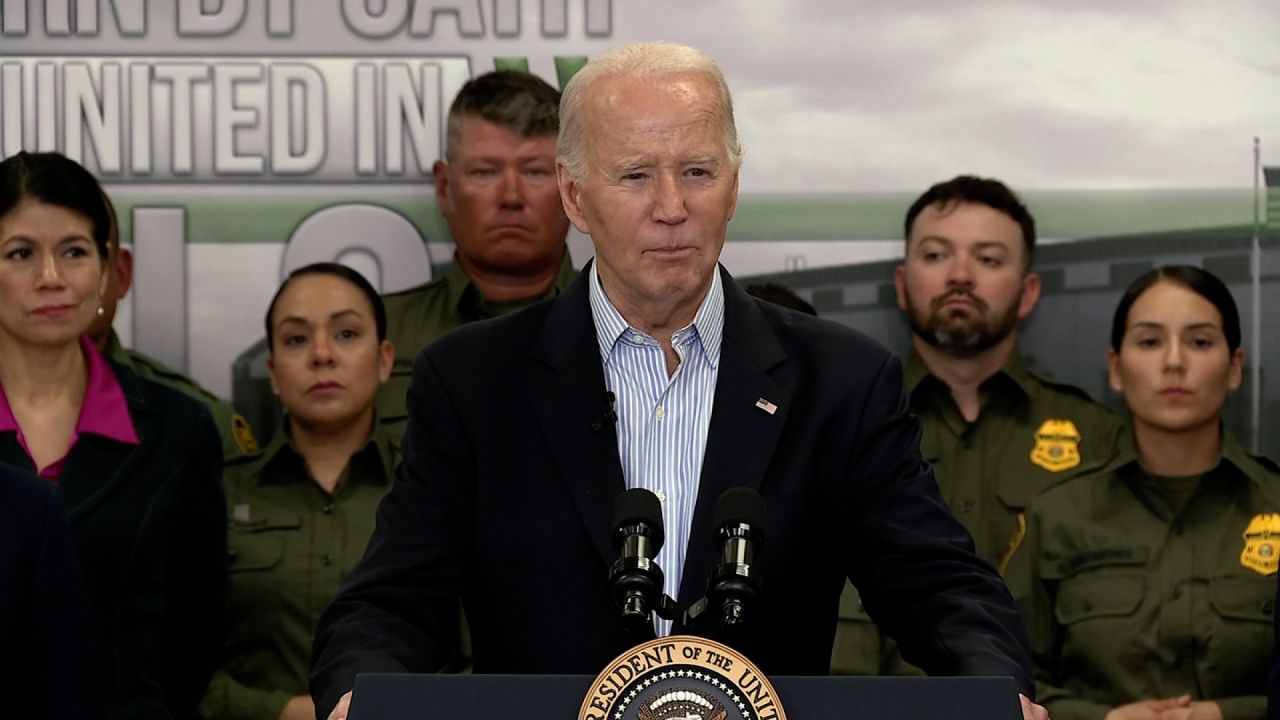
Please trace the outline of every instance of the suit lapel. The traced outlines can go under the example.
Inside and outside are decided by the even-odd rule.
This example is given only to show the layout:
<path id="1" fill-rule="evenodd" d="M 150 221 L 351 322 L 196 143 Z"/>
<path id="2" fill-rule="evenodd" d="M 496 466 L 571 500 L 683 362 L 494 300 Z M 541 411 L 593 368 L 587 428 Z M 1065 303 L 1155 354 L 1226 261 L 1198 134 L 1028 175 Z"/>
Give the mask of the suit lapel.
<path id="1" fill-rule="evenodd" d="M 133 467 L 141 454 L 141 449 L 153 442 L 158 430 L 159 416 L 152 410 L 153 402 L 131 371 L 112 362 L 111 367 L 125 395 L 131 419 L 139 439 L 139 445 L 135 446 L 92 434 L 82 435 L 69 455 L 60 481 L 60 494 L 67 509 L 69 518 L 73 523 L 103 503 L 133 474 Z"/>
<path id="2" fill-rule="evenodd" d="M 754 302 L 722 268 L 725 303 L 724 337 L 708 436 L 678 601 L 681 610 L 686 608 L 705 592 L 705 584 L 717 561 L 713 539 L 713 516 L 716 503 L 723 492 L 734 487 L 747 487 L 759 490 L 791 406 L 791 392 L 773 379 L 768 372 L 787 358 L 773 329 Z M 772 413 L 756 404 L 760 401 L 775 406 Z"/>
<path id="3" fill-rule="evenodd" d="M 536 417 L 585 526 L 604 563 L 612 563 L 616 556 L 612 543 L 610 526 L 614 500 L 625 488 L 619 456 L 615 422 L 598 424 L 607 411 L 606 386 L 590 309 L 587 284 L 589 273 L 585 268 L 576 280 L 554 304 L 536 347 L 524 381 Z"/>

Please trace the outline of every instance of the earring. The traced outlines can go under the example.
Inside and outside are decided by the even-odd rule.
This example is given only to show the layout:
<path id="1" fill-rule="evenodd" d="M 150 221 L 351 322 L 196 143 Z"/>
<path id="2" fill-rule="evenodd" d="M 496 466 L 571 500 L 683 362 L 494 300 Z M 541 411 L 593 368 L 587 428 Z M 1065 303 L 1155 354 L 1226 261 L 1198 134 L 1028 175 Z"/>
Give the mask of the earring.
<path id="1" fill-rule="evenodd" d="M 96 311 L 96 316 L 101 317 L 105 315 L 105 311 L 104 307 L 100 304 Z"/>

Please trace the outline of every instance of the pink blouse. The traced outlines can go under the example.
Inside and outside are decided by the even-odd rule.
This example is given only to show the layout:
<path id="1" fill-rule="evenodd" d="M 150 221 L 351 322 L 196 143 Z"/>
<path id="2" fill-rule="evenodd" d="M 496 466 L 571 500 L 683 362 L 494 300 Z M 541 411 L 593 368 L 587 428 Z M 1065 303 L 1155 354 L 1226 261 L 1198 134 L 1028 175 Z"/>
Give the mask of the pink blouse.
<path id="1" fill-rule="evenodd" d="M 38 475 L 54 482 L 59 480 L 66 460 L 82 433 L 90 433 L 135 446 L 140 442 L 130 415 L 125 395 L 114 373 L 102 354 L 87 337 L 81 336 L 80 346 L 87 362 L 87 381 L 85 395 L 77 422 L 69 443 L 67 454 L 43 468 L 38 468 Z M 0 386 L 0 432 L 16 432 L 19 444 L 30 458 L 31 454 L 22 430 L 15 419 L 2 386 Z"/>

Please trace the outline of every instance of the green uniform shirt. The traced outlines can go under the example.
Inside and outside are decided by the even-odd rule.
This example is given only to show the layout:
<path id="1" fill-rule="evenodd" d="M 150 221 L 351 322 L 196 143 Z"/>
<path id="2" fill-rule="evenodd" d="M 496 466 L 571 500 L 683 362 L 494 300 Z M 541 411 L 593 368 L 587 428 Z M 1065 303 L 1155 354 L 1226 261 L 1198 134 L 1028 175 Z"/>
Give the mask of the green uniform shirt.
<path id="1" fill-rule="evenodd" d="M 967 422 L 954 402 L 949 387 L 931 373 L 914 351 L 907 359 L 904 378 L 910 393 L 911 410 L 922 420 L 921 452 L 933 468 L 943 497 L 974 538 L 978 554 L 1003 572 L 1005 564 L 1025 535 L 1025 511 L 1032 498 L 1055 482 L 1100 468 L 1115 456 L 1122 432 L 1122 419 L 1074 386 L 1053 382 L 1029 370 L 1020 354 L 1015 352 L 1002 369 L 979 387 L 980 411 L 974 423 Z M 832 669 L 835 674 L 897 674 L 917 671 L 898 660 L 893 645 L 877 633 L 851 585 L 842 598 Z"/>
<path id="2" fill-rule="evenodd" d="M 320 615 L 335 596 L 340 583 L 362 556 L 373 529 L 377 505 L 390 488 L 393 469 L 399 460 L 399 446 L 377 421 L 367 446 L 351 458 L 332 495 L 315 482 L 282 428 L 260 455 L 224 468 L 229 524 L 229 632 L 225 654 L 200 707 L 207 720 L 250 719 L 275 720 L 291 696 L 308 693 L 312 642 Z"/>
<path id="3" fill-rule="evenodd" d="M 124 348 L 115 332 L 112 330 L 103 354 L 111 361 L 130 368 L 140 377 L 154 381 L 178 391 L 202 403 L 208 408 L 221 439 L 223 462 L 228 463 L 258 451 L 259 447 L 249 423 L 231 405 L 205 390 L 190 378 L 143 354 Z"/>
<path id="4" fill-rule="evenodd" d="M 1144 472 L 1130 446 L 1100 472 L 1056 484 L 1033 502 L 1029 517 L 1029 536 L 1010 568 L 1008 580 L 1028 624 L 1037 666 L 1037 695 L 1055 720 L 1101 719 L 1110 708 L 1143 699 L 1191 695 L 1194 700 L 1218 701 L 1225 720 L 1265 717 L 1267 677 L 1273 642 L 1273 608 L 1280 543 L 1280 468 L 1246 454 L 1230 434 L 1224 432 L 1221 457 L 1215 468 L 1202 477 L 1183 508 L 1174 510 L 1158 480 Z"/>
<path id="5" fill-rule="evenodd" d="M 556 296 L 570 285 L 576 274 L 567 250 L 549 291 L 537 297 L 502 303 L 486 301 L 455 259 L 447 275 L 424 285 L 384 296 L 388 325 L 388 338 L 395 344 L 396 358 L 391 377 L 380 389 L 377 398 L 377 414 L 397 438 L 401 436 L 407 423 L 406 398 L 416 357 L 431 342 L 443 334 L 464 324 L 499 316 Z"/>

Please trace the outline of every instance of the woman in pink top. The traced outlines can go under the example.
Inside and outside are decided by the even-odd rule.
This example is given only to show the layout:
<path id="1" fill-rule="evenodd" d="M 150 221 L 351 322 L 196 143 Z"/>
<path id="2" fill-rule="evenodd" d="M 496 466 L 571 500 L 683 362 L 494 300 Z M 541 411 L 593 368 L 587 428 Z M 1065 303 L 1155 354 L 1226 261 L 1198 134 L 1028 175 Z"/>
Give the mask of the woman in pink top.
<path id="1" fill-rule="evenodd" d="M 221 493 L 219 443 L 207 411 L 197 402 L 109 363 L 83 335 L 100 309 L 106 286 L 105 264 L 109 218 L 100 186 L 84 168 L 57 153 L 20 153 L 0 163 L 0 462 L 28 468 L 57 486 L 57 495 L 67 511 L 95 622 L 96 642 L 86 641 L 86 652 L 97 652 L 104 702 L 112 718 L 191 718 L 215 664 L 222 633 L 225 591 L 225 508 Z"/>

